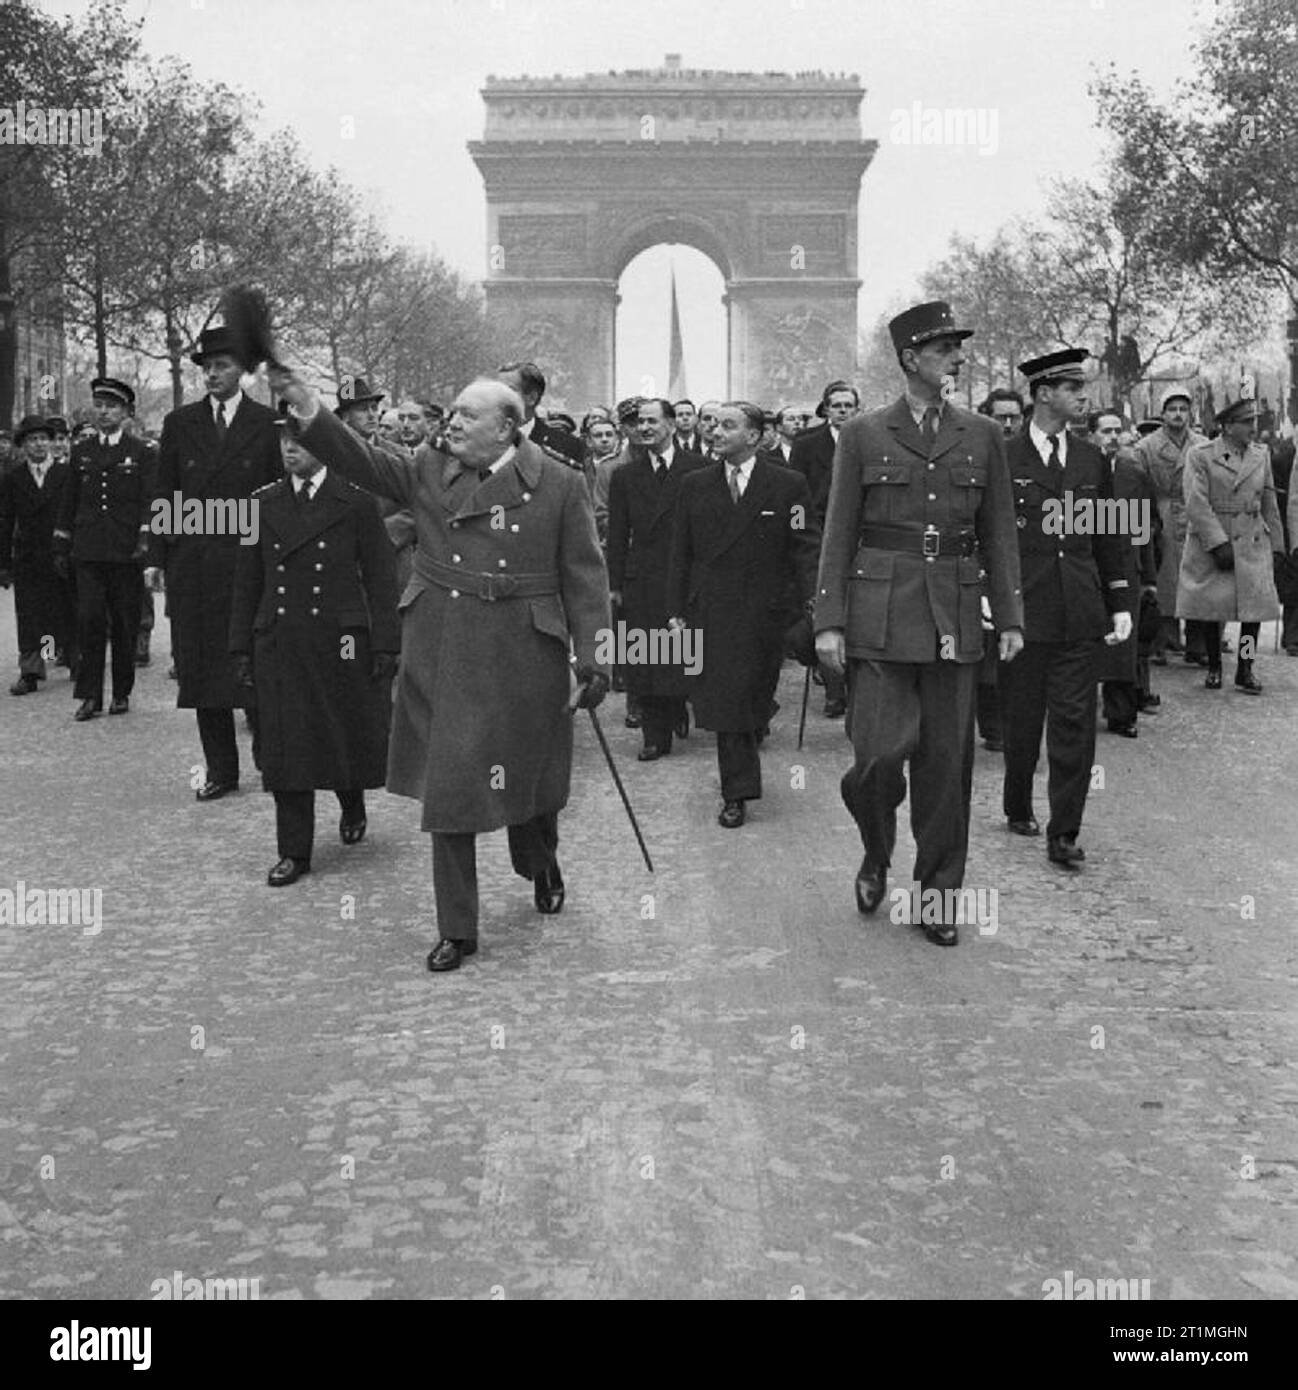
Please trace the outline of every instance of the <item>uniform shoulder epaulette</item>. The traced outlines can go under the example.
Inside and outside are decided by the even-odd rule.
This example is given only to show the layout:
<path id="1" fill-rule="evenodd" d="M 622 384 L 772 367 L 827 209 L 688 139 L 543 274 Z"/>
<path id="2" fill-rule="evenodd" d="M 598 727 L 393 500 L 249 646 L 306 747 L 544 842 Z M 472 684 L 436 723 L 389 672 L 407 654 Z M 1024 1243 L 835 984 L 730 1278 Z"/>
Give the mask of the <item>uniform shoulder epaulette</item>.
<path id="1" fill-rule="evenodd" d="M 584 472 L 584 463 L 565 454 L 547 443 L 540 443 L 536 445 L 550 458 L 573 470 Z"/>

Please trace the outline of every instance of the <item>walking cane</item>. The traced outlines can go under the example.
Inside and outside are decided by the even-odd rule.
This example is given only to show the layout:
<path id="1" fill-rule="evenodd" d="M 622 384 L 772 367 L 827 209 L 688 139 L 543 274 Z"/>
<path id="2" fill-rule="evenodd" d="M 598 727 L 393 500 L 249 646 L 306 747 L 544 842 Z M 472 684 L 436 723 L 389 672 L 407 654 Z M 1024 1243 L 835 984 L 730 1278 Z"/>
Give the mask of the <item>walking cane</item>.
<path id="1" fill-rule="evenodd" d="M 618 773 L 603 731 L 594 708 L 587 707 L 587 711 L 597 738 L 605 757 L 610 772 L 627 814 L 649 872 L 655 872 L 640 828 L 621 779 Z"/>
<path id="2" fill-rule="evenodd" d="M 804 685 L 802 696 L 797 748 L 802 749 L 812 673 L 812 666 L 805 666 Z"/>

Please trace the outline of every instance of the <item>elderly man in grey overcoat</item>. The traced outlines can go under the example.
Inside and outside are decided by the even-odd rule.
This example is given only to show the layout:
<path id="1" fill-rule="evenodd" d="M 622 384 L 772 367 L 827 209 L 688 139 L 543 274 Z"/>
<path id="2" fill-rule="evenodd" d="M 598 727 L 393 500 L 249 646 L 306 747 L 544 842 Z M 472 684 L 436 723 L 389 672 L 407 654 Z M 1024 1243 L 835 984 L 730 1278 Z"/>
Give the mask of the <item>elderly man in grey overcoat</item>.
<path id="1" fill-rule="evenodd" d="M 511 387 L 485 378 L 470 383 L 454 402 L 445 436 L 448 453 L 423 444 L 409 460 L 372 446 L 341 424 L 290 370 L 271 369 L 272 386 L 290 402 L 306 449 L 345 477 L 414 511 L 417 532 L 414 571 L 402 597 L 402 655 L 389 748 L 388 790 L 422 801 L 422 829 L 431 832 L 434 888 L 440 938 L 427 959 L 431 971 L 453 970 L 477 950 L 478 912 L 475 836 L 507 826 L 513 869 L 533 882 L 535 906 L 543 913 L 559 912 L 566 892 L 556 857 L 558 812 L 568 801 L 573 737 L 571 708 L 598 705 L 608 687 L 608 672 L 595 661 L 599 632 L 610 627 L 608 583 L 584 479 L 520 435 L 524 404 Z"/>

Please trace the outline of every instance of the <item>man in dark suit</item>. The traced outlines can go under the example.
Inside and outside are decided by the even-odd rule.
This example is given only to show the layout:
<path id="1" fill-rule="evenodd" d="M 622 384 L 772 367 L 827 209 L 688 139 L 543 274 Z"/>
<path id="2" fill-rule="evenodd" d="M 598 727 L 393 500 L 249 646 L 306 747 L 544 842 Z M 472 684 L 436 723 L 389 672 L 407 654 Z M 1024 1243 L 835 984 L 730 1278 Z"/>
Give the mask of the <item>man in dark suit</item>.
<path id="1" fill-rule="evenodd" d="M 240 547 L 236 564 L 229 643 L 239 686 L 256 688 L 263 786 L 275 796 L 279 859 L 267 876 L 271 887 L 286 886 L 310 870 L 314 835 L 314 792 L 332 788 L 341 806 L 340 837 L 344 845 L 358 844 L 366 832 L 364 790 L 385 785 L 392 677 L 400 647 L 395 559 L 372 495 L 329 470 L 286 432 L 281 442 L 287 476 L 253 494 L 258 506 L 258 544 Z"/>
<path id="2" fill-rule="evenodd" d="M 90 383 L 98 427 L 96 434 L 78 442 L 72 451 L 69 480 L 61 499 L 55 531 L 56 565 L 65 570 L 70 560 L 76 571 L 79 662 L 74 693 L 80 702 L 73 718 L 82 723 L 102 711 L 106 645 L 111 634 L 112 655 L 110 715 L 126 713 L 134 683 L 136 649 L 142 606 L 142 568 L 148 549 L 156 463 L 152 446 L 123 428 L 134 406 L 134 393 L 128 385 L 115 379 L 98 378 Z"/>
<path id="3" fill-rule="evenodd" d="M 1123 550 L 1124 568 L 1132 596 L 1139 593 L 1141 606 L 1157 599 L 1157 547 L 1160 522 L 1157 500 L 1153 485 L 1132 454 L 1119 445 L 1124 419 L 1116 410 L 1098 410 L 1089 416 L 1090 441 L 1100 450 L 1110 468 L 1114 500 L 1124 505 L 1127 528 Z M 1141 638 L 1138 609 L 1133 610 L 1133 623 L 1137 630 L 1125 642 L 1109 646 L 1102 652 L 1100 669 L 1102 709 L 1109 731 L 1124 737 L 1138 737 L 1138 713 L 1157 709 L 1162 701 L 1150 691 L 1150 642 Z"/>
<path id="4" fill-rule="evenodd" d="M 803 414 L 799 408 L 791 406 L 783 406 L 775 415 L 776 442 L 773 448 L 769 451 L 774 462 L 786 467 L 793 467 L 792 454 L 794 443 L 802 431 Z"/>
<path id="5" fill-rule="evenodd" d="M 687 397 L 673 404 L 674 420 L 674 436 L 675 448 L 681 452 L 702 455 L 703 441 L 697 426 L 698 417 L 695 405 Z"/>
<path id="6" fill-rule="evenodd" d="M 824 418 L 824 423 L 800 433 L 791 447 L 790 466 L 803 475 L 807 481 L 818 526 L 823 530 L 836 447 L 841 429 L 859 410 L 859 393 L 848 382 L 837 380 L 829 383 L 824 390 L 818 411 Z M 843 717 L 846 710 L 846 692 L 843 674 L 822 662 L 821 675 L 825 691 L 824 715 L 829 718 Z"/>
<path id="7" fill-rule="evenodd" d="M 674 520 L 683 477 L 706 465 L 700 456 L 677 448 L 672 428 L 672 406 L 664 399 L 647 399 L 639 404 L 638 430 L 642 451 L 610 476 L 607 559 L 611 597 L 615 613 L 629 633 L 665 632 L 670 615 L 667 588 Z M 638 663 L 625 665 L 626 689 L 637 698 L 644 743 L 638 760 L 651 762 L 671 752 L 674 734 L 688 732 L 687 679 L 681 661 L 666 663 Z"/>
<path id="8" fill-rule="evenodd" d="M 546 379 L 538 366 L 531 362 L 513 362 L 501 366 L 497 372 L 497 378 L 520 395 L 524 401 L 525 417 L 520 433 L 557 460 L 584 472 L 585 454 L 584 444 L 574 434 L 550 425 L 535 414 L 546 388 Z"/>
<path id="9" fill-rule="evenodd" d="M 70 477 L 70 465 L 54 461 L 50 453 L 51 434 L 42 416 L 25 416 L 14 433 L 20 455 L 18 467 L 0 476 L 0 588 L 13 584 L 20 673 L 9 692 L 16 697 L 35 692 L 38 681 L 46 679 L 46 656 L 62 650 L 74 672 L 76 667 L 75 596 L 69 581 L 56 570 L 52 536 L 62 497 Z M 52 640 L 53 652 L 45 645 Z"/>
<path id="10" fill-rule="evenodd" d="M 1055 352 L 1021 364 L 1019 371 L 1028 379 L 1031 408 L 1030 425 L 1011 440 L 1007 451 L 1017 517 L 1025 620 L 1025 646 L 1018 660 L 1001 671 L 1002 707 L 1005 719 L 1004 813 L 1013 832 L 1031 837 L 1040 833 L 1032 808 L 1032 786 L 1045 725 L 1049 770 L 1048 859 L 1063 868 L 1078 869 L 1086 856 L 1076 844 L 1089 787 L 1095 751 L 1098 660 L 1103 643 L 1123 642 L 1132 635 L 1134 595 L 1123 565 L 1127 539 L 1103 518 L 1114 511 L 1110 467 L 1095 446 L 1067 431 L 1085 396 L 1085 349 Z"/>
<path id="11" fill-rule="evenodd" d="M 173 652 L 179 683 L 177 707 L 195 709 L 206 765 L 206 782 L 195 794 L 202 803 L 222 798 L 239 787 L 239 757 L 233 710 L 247 709 L 256 747 L 255 697 L 249 689 L 236 686 L 227 653 L 234 577 L 241 537 L 232 526 L 204 528 L 196 534 L 154 532 L 146 580 L 156 589 L 164 572 L 169 601 Z M 178 493 L 182 507 L 192 501 L 214 515 L 247 504 L 255 491 L 280 477 L 282 470 L 274 411 L 244 395 L 239 384 L 247 368 L 228 329 L 205 329 L 191 360 L 202 368 L 207 392 L 203 399 L 170 412 L 163 421 L 157 485 L 158 498 L 171 507 Z"/>
<path id="12" fill-rule="evenodd" d="M 904 395 L 892 405 L 858 417 L 845 424 L 834 461 L 816 603 L 817 653 L 837 671 L 850 661 L 848 729 L 856 758 L 841 783 L 841 794 L 860 831 L 865 853 L 854 883 L 858 910 L 871 914 L 883 899 L 896 836 L 896 810 L 907 793 L 905 770 L 909 761 L 911 826 L 917 850 L 913 879 L 923 893 L 940 892 L 944 911 L 922 914 L 928 940 L 947 947 L 958 944 L 958 902 L 966 865 L 972 780 L 975 694 L 984 647 L 981 607 L 984 575 L 1001 661 L 1009 664 L 1022 648 L 1022 603 L 1004 439 L 996 424 L 955 405 L 950 396 L 963 360 L 962 343 L 973 331 L 957 327 L 949 304 L 939 301 L 913 306 L 888 325 L 906 382 Z"/>
<path id="13" fill-rule="evenodd" d="M 758 735 L 770 718 L 773 675 L 779 671 L 785 633 L 813 592 L 819 535 L 804 478 L 755 456 L 763 428 L 763 411 L 752 403 L 732 402 L 719 407 L 711 444 L 722 462 L 690 472 L 681 482 L 666 596 L 672 627 L 702 643 L 701 666 L 691 697 L 699 727 L 715 731 L 723 804 L 718 823 L 736 829 L 746 820 L 746 802 L 762 796 Z"/>

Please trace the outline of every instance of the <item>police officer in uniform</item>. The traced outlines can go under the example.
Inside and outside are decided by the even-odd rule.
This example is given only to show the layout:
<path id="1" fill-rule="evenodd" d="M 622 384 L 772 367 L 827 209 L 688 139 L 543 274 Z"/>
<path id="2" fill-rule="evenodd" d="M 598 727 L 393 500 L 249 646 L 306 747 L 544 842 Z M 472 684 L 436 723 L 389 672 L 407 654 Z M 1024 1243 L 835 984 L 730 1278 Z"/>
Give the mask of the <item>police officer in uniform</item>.
<path id="1" fill-rule="evenodd" d="M 906 379 L 904 396 L 889 406 L 846 421 L 833 464 L 816 598 L 817 654 L 835 670 L 850 662 L 847 726 L 856 761 L 842 780 L 841 794 L 860 831 L 865 853 L 854 883 L 858 910 L 871 914 L 883 899 L 896 836 L 896 811 L 907 791 L 905 769 L 909 761 L 911 825 L 918 850 L 913 877 L 923 890 L 959 890 L 964 878 L 972 781 L 975 695 L 984 642 L 980 603 L 984 568 L 1001 661 L 1010 663 L 1022 646 L 1019 564 L 1003 434 L 992 421 L 959 408 L 949 397 L 963 359 L 961 344 L 973 331 L 958 328 L 948 303 L 937 301 L 914 306 L 890 321 L 890 334 Z M 925 933 L 937 945 L 958 944 L 957 922 L 925 920 Z"/>
<path id="2" fill-rule="evenodd" d="M 135 402 L 133 389 L 119 380 L 98 377 L 90 384 L 99 428 L 94 436 L 79 441 L 71 455 L 71 475 L 62 498 L 55 530 L 56 563 L 65 574 L 70 557 L 76 568 L 79 664 L 74 694 L 80 702 L 73 718 L 86 722 L 102 711 L 106 645 L 111 634 L 112 653 L 110 715 L 127 712 L 134 681 L 136 646 L 142 606 L 142 567 L 148 552 L 150 511 L 156 475 L 152 447 L 123 428 Z"/>
<path id="3" fill-rule="evenodd" d="M 1026 641 L 1019 659 L 1000 673 L 1005 729 L 1004 813 L 1013 832 L 1031 837 L 1041 833 L 1032 809 L 1032 786 L 1045 725 L 1049 770 L 1048 859 L 1064 868 L 1077 869 L 1086 854 L 1076 844 L 1090 782 L 1096 739 L 1096 691 L 1101 643 L 1125 641 L 1132 634 L 1134 596 L 1125 570 L 1123 553 L 1129 538 L 1119 533 L 1096 535 L 1102 504 L 1114 497 L 1110 468 L 1097 447 L 1066 429 L 1085 401 L 1085 349 L 1068 349 L 1027 361 L 1018 368 L 1028 381 L 1032 410 L 1028 428 L 1011 439 L 1007 449 L 1019 535 Z"/>

